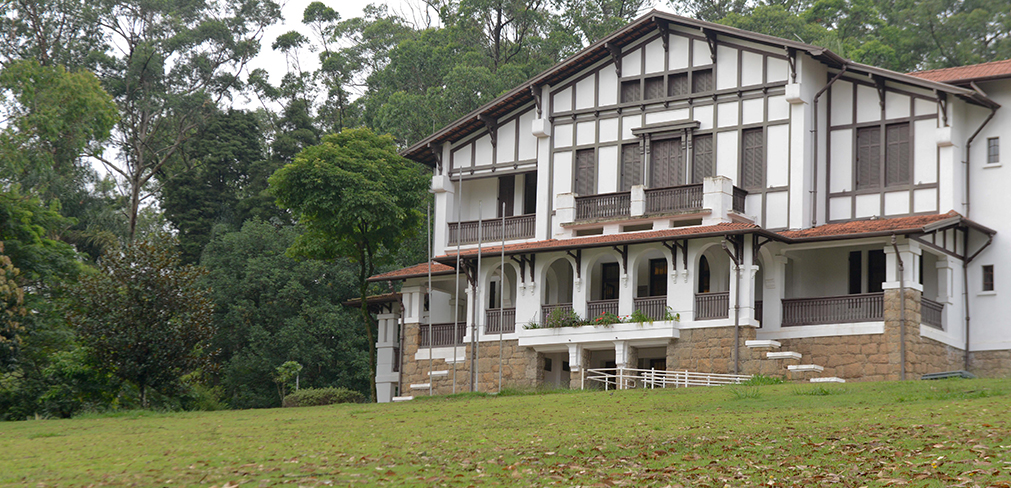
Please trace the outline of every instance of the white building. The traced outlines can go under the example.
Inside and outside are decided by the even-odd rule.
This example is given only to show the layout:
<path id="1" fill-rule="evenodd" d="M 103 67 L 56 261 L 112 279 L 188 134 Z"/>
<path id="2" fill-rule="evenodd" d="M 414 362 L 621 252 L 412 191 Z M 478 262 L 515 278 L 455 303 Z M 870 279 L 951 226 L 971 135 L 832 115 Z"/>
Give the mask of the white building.
<path id="1" fill-rule="evenodd" d="M 380 316 L 378 398 L 468 390 L 497 391 L 500 371 L 505 385 L 579 387 L 588 368 L 619 368 L 775 375 L 856 380 L 917 378 L 922 374 L 965 369 L 984 375 L 1011 374 L 1011 329 L 998 303 L 1009 253 L 999 242 L 1010 221 L 1001 217 L 1009 178 L 1000 165 L 999 136 L 1011 127 L 1011 116 L 998 109 L 1011 100 L 1011 61 L 907 75 L 844 60 L 827 49 L 653 11 L 406 150 L 405 156 L 433 167 L 436 262 L 429 291 L 427 263 L 372 278 L 376 281 L 403 280 L 402 305 L 393 300 Z M 653 322 L 558 327 L 567 315 L 556 308 L 592 320 L 604 314 L 650 316 Z"/>

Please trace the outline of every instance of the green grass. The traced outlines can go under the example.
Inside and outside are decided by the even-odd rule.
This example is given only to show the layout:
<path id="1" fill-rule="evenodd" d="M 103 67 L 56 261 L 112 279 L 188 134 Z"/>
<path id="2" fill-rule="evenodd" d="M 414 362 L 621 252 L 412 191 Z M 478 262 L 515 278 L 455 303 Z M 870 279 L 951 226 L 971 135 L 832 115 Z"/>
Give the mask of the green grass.
<path id="1" fill-rule="evenodd" d="M 295 409 L 99 415 L 78 419 L 0 423 L 0 485 L 49 486 L 219 486 L 241 484 L 251 486 L 473 486 L 585 485 L 670 486 L 988 486 L 1009 487 L 1011 468 L 1011 380 L 948 380 L 834 385 L 778 385 L 556 394 L 519 390 L 500 396 L 461 395 L 455 398 L 380 405 L 341 405 Z"/>

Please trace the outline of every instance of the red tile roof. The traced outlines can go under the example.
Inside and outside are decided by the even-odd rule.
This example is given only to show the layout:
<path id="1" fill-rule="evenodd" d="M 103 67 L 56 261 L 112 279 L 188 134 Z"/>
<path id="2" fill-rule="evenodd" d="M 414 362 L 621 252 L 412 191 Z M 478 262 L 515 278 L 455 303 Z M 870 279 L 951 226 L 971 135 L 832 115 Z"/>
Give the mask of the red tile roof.
<path id="1" fill-rule="evenodd" d="M 422 263 L 412 266 L 373 276 L 367 280 L 371 282 L 393 280 L 400 280 L 410 278 L 427 276 L 429 268 L 427 263 Z M 431 270 L 433 276 L 453 273 L 456 268 L 432 261 Z"/>
<path id="2" fill-rule="evenodd" d="M 945 214 L 921 215 L 914 216 L 853 221 L 823 225 L 807 229 L 780 232 L 777 234 L 790 240 L 816 240 L 829 238 L 833 239 L 848 236 L 860 237 L 875 234 L 901 234 L 919 231 L 926 225 L 943 220 L 960 216 L 957 212 L 951 211 Z"/>
<path id="3" fill-rule="evenodd" d="M 400 301 L 402 294 L 399 292 L 392 292 L 384 294 L 367 296 L 366 301 L 370 306 L 375 306 L 387 303 L 397 302 Z M 352 298 L 341 303 L 346 306 L 356 308 L 361 305 L 361 298 Z"/>
<path id="4" fill-rule="evenodd" d="M 757 225 L 746 223 L 721 223 L 716 225 L 692 227 L 684 227 L 654 231 L 625 233 L 579 237 L 567 239 L 555 239 L 506 245 L 505 254 L 513 254 L 529 252 L 541 252 L 593 247 L 603 247 L 614 245 L 634 244 L 645 242 L 653 242 L 684 237 L 702 237 L 746 233 L 750 231 L 763 231 Z M 502 245 L 487 247 L 481 249 L 488 256 L 495 256 L 502 252 Z M 461 250 L 460 256 L 465 257 L 477 256 L 477 249 Z M 444 261 L 456 259 L 456 252 L 435 258 Z"/>
<path id="5" fill-rule="evenodd" d="M 948 83 L 953 83 L 975 81 L 1011 77 L 1011 60 L 1001 60 L 973 65 L 914 72 L 909 73 L 910 75 L 932 81 Z"/>

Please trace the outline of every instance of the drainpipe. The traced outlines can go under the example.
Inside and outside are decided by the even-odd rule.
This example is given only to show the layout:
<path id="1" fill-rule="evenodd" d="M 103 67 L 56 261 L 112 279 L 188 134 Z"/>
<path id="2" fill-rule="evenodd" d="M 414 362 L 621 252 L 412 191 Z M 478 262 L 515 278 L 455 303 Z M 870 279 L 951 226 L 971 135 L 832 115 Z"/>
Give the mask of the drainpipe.
<path id="1" fill-rule="evenodd" d="M 896 234 L 892 234 L 891 239 L 891 244 L 896 255 L 898 269 L 900 288 L 900 379 L 904 381 L 906 378 L 906 340 L 905 301 L 904 270 L 904 264 L 897 246 Z"/>
<path id="2" fill-rule="evenodd" d="M 965 164 L 965 194 L 964 198 L 965 212 L 965 218 L 968 219 L 970 214 L 970 170 L 971 146 L 973 141 L 982 130 L 992 119 L 999 107 L 991 107 L 991 111 L 989 115 L 971 136 L 967 139 L 964 166 Z M 964 359 L 964 370 L 968 371 L 969 367 L 969 346 L 970 324 L 971 320 L 969 299 L 968 292 L 968 274 L 967 269 L 969 262 L 978 252 L 971 257 L 963 260 L 963 285 L 964 307 L 965 340 Z M 964 249 L 968 249 L 968 235 L 966 232 L 964 245 Z M 987 247 L 992 240 L 992 235 L 989 242 L 983 248 Z M 980 90 L 973 83 L 973 87 L 978 91 Z"/>
<path id="3" fill-rule="evenodd" d="M 741 281 L 740 262 L 739 257 L 730 251 L 726 243 L 726 238 L 721 241 L 721 248 L 727 253 L 731 260 L 735 265 L 736 274 L 735 278 L 736 282 L 735 293 L 735 306 L 734 329 L 734 350 L 733 354 L 734 360 L 734 375 L 739 374 L 739 330 L 740 308 L 740 285 Z"/>
<path id="4" fill-rule="evenodd" d="M 844 63 L 841 71 L 837 74 L 824 86 L 817 92 L 813 100 L 813 127 L 811 131 L 813 135 L 813 151 L 814 157 L 813 162 L 811 200 L 812 198 L 812 214 L 811 227 L 817 226 L 817 185 L 818 151 L 818 103 L 820 96 L 836 82 L 848 69 L 848 64 Z"/>

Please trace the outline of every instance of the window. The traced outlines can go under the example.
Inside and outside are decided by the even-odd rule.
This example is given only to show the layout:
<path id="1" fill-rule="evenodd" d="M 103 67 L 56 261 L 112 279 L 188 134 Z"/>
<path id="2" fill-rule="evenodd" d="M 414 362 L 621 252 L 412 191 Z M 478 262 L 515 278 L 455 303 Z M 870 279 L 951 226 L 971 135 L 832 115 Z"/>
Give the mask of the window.
<path id="1" fill-rule="evenodd" d="M 994 265 L 983 265 L 982 268 L 983 275 L 982 290 L 985 291 L 994 291 Z"/>
<path id="2" fill-rule="evenodd" d="M 701 93 L 708 92 L 713 90 L 713 72 L 711 68 L 709 69 L 699 70 L 692 72 L 692 93 Z"/>
<path id="3" fill-rule="evenodd" d="M 880 127 L 857 128 L 857 151 L 855 190 L 870 189 L 880 187 Z"/>
<path id="4" fill-rule="evenodd" d="M 849 281 L 848 294 L 860 294 L 862 291 L 862 251 L 853 251 L 849 253 Z"/>
<path id="5" fill-rule="evenodd" d="M 999 164 L 999 138 L 997 137 L 987 138 L 987 164 Z"/>
<path id="6" fill-rule="evenodd" d="M 503 210 L 505 211 L 504 216 L 509 217 L 513 216 L 514 212 L 515 188 L 515 176 L 512 175 L 498 177 L 498 202 L 496 212 L 497 217 L 503 217 Z"/>
<path id="7" fill-rule="evenodd" d="M 545 357 L 544 360 L 544 370 L 549 372 L 552 371 L 552 367 L 553 367 L 551 358 Z"/>
<path id="8" fill-rule="evenodd" d="M 664 81 L 662 76 L 658 77 L 647 78 L 645 81 L 645 94 L 644 99 L 649 100 L 658 99 L 664 97 Z"/>
<path id="9" fill-rule="evenodd" d="M 621 149 L 621 191 L 629 191 L 633 185 L 642 185 L 643 173 L 643 168 L 639 144 L 624 144 Z"/>
<path id="10" fill-rule="evenodd" d="M 497 293 L 497 289 L 498 281 L 491 281 L 489 284 L 489 301 L 488 308 L 491 309 L 499 308 L 499 303 Z"/>
<path id="11" fill-rule="evenodd" d="M 741 165 L 741 184 L 743 188 L 748 190 L 763 189 L 765 185 L 765 166 L 764 133 L 763 129 L 750 129 L 743 131 L 743 147 Z"/>
<path id="12" fill-rule="evenodd" d="M 651 259 L 649 262 L 650 277 L 649 275 L 649 296 L 665 296 L 667 293 L 667 259 Z"/>
<path id="13" fill-rule="evenodd" d="M 879 249 L 868 251 L 868 260 L 867 293 L 878 293 L 883 291 L 883 283 L 885 279 L 886 263 L 884 251 Z"/>
<path id="14" fill-rule="evenodd" d="M 537 195 L 536 188 L 537 172 L 531 172 L 524 175 L 524 194 L 523 213 L 528 215 L 536 213 L 536 201 Z"/>
<path id="15" fill-rule="evenodd" d="M 677 74 L 673 74 L 668 77 L 668 96 L 673 97 L 683 96 L 689 94 L 689 90 L 688 73 L 679 73 Z"/>
<path id="16" fill-rule="evenodd" d="M 640 80 L 635 80 L 625 81 L 621 83 L 621 102 L 624 103 L 639 101 L 641 97 L 640 89 Z"/>
<path id="17" fill-rule="evenodd" d="M 620 276 L 618 263 L 603 263 L 601 270 L 602 281 L 601 294 L 601 300 L 607 300 L 618 299 L 619 280 Z"/>
<path id="18" fill-rule="evenodd" d="M 650 188 L 661 188 L 682 185 L 685 180 L 684 158 L 680 138 L 651 141 L 650 154 Z"/>
<path id="19" fill-rule="evenodd" d="M 888 125 L 886 129 L 885 179 L 885 186 L 908 185 L 911 181 L 911 175 L 909 133 L 909 123 Z"/>
<path id="20" fill-rule="evenodd" d="M 575 183 L 575 192 L 579 195 L 592 195 L 596 194 L 595 176 L 597 171 L 595 153 L 593 149 L 585 149 L 576 152 Z"/>
<path id="21" fill-rule="evenodd" d="M 713 139 L 712 135 L 704 135 L 702 136 L 696 136 L 693 140 L 692 173 L 692 183 L 702 183 L 705 177 L 715 176 L 713 160 Z"/>
<path id="22" fill-rule="evenodd" d="M 699 266 L 698 293 L 709 293 L 710 289 L 710 269 L 707 257 L 703 256 L 700 259 Z"/>

